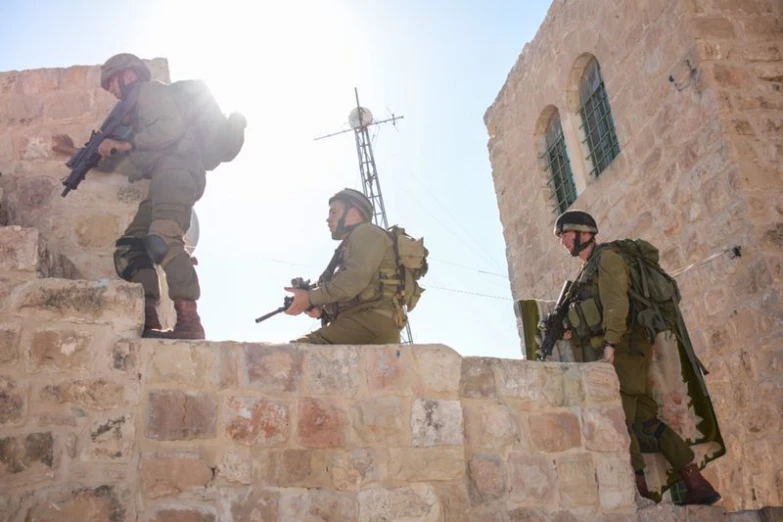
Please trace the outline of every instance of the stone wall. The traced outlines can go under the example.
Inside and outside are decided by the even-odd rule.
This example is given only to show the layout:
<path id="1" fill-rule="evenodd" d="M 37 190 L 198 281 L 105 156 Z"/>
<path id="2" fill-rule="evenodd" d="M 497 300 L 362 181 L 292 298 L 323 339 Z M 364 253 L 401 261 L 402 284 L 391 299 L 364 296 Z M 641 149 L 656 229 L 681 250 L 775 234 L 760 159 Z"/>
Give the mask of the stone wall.
<path id="1" fill-rule="evenodd" d="M 514 298 L 554 299 L 563 280 L 576 274 L 579 262 L 568 257 L 551 234 L 555 213 L 541 159 L 544 127 L 553 110 L 558 109 L 579 196 L 573 207 L 588 210 L 597 218 L 602 241 L 622 237 L 644 237 L 659 246 L 663 266 L 676 274 L 683 294 L 684 312 L 697 353 L 711 371 L 707 378 L 729 453 L 708 467 L 707 474 L 724 496 L 723 506 L 731 509 L 783 504 L 783 468 L 779 448 L 783 442 L 783 379 L 779 368 L 783 349 L 783 304 L 781 176 L 783 107 L 783 63 L 781 59 L 781 4 L 772 0 L 697 0 L 626 2 L 610 1 L 570 2 L 555 0 L 535 39 L 526 46 L 484 119 L 490 136 L 488 147 L 504 231 Z M 578 80 L 590 55 L 600 62 L 621 152 L 599 177 L 591 177 L 579 116 Z M 741 246 L 741 258 L 730 254 L 733 246 Z"/>

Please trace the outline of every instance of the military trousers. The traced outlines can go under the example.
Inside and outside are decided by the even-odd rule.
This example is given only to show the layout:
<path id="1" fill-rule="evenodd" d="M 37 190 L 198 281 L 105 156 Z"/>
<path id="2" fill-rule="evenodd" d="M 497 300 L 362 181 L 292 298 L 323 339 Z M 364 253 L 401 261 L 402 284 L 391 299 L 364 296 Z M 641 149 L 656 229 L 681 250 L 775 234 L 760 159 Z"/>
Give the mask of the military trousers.
<path id="1" fill-rule="evenodd" d="M 624 350 L 616 350 L 614 365 L 620 384 L 621 400 L 631 441 L 630 449 L 631 463 L 634 471 L 642 471 L 646 466 L 641 452 L 661 452 L 677 472 L 692 462 L 694 455 L 691 449 L 681 437 L 658 418 L 658 406 L 653 396 L 649 381 L 649 375 L 652 356 L 652 348 L 649 342 L 639 343 L 637 354 L 631 354 Z"/>
<path id="2" fill-rule="evenodd" d="M 400 329 L 392 318 L 387 316 L 384 311 L 366 309 L 353 312 L 349 311 L 341 314 L 336 320 L 321 328 L 292 341 L 293 343 L 322 344 L 360 345 L 369 344 L 400 344 Z"/>
<path id="3" fill-rule="evenodd" d="M 133 246 L 115 251 L 115 263 L 120 273 L 122 267 L 136 266 L 141 268 L 130 271 L 129 280 L 143 285 L 145 297 L 160 298 L 160 290 L 158 277 L 151 260 L 143 245 L 144 238 L 149 235 L 155 235 L 161 238 L 167 247 L 167 253 L 160 263 L 165 273 L 171 299 L 180 298 L 196 300 L 200 297 L 200 287 L 197 275 L 189 254 L 185 251 L 183 237 L 190 225 L 193 206 L 203 193 L 205 186 L 205 174 L 192 172 L 182 168 L 171 168 L 154 173 L 150 182 L 148 197 L 140 203 L 136 214 L 124 233 L 123 239 L 130 238 Z"/>

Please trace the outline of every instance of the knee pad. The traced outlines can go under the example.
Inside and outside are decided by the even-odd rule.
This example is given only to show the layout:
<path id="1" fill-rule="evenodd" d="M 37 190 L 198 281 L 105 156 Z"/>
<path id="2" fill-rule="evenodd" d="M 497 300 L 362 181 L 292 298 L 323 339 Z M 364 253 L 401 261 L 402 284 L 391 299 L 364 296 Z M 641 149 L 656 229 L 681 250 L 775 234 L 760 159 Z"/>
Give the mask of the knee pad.
<path id="1" fill-rule="evenodd" d="M 146 252 L 143 240 L 132 236 L 123 236 L 115 242 L 114 261 L 115 269 L 118 275 L 123 279 L 130 282 L 137 271 L 144 268 L 154 268 L 153 264 Z"/>
<path id="2" fill-rule="evenodd" d="M 168 253 L 169 249 L 165 241 L 159 235 L 148 235 L 144 238 L 143 242 L 146 252 L 151 260 L 156 264 L 160 265 Z"/>
<path id="3" fill-rule="evenodd" d="M 645 421 L 635 423 L 630 427 L 639 440 L 640 448 L 643 453 L 654 453 L 660 451 L 660 438 L 666 428 L 666 424 L 656 417 Z"/>

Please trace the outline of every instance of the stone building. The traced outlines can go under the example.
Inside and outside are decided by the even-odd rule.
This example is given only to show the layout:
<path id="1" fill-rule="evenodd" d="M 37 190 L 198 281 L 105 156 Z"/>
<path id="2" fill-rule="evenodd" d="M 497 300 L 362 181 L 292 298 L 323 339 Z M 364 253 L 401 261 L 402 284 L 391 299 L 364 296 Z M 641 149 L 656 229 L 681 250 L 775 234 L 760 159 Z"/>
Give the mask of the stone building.
<path id="1" fill-rule="evenodd" d="M 648 0 L 637 2 L 610 0 L 554 1 L 535 38 L 526 45 L 485 117 L 493 175 L 507 247 L 514 299 L 554 299 L 564 279 L 575 276 L 579 263 L 565 254 L 551 233 L 556 215 L 567 207 L 588 210 L 598 219 L 601 241 L 630 236 L 647 238 L 659 247 L 663 266 L 676 276 L 683 294 L 684 312 L 697 353 L 711 372 L 707 379 L 729 453 L 708 467 L 706 475 L 724 495 L 722 506 L 732 509 L 783 504 L 783 283 L 783 4 L 776 0 Z"/>

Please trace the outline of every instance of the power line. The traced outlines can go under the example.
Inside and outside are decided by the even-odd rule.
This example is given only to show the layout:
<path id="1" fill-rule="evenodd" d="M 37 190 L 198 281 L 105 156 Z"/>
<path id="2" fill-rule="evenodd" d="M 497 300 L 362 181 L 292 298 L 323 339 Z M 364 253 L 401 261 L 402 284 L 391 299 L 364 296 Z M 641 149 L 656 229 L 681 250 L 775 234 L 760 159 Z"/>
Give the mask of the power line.
<path id="1" fill-rule="evenodd" d="M 505 297 L 489 295 L 480 293 L 461 290 L 454 289 L 443 287 L 428 284 L 422 288 L 426 289 L 435 289 L 468 295 L 478 296 L 483 297 L 501 300 L 509 301 L 513 301 L 513 299 Z"/>

